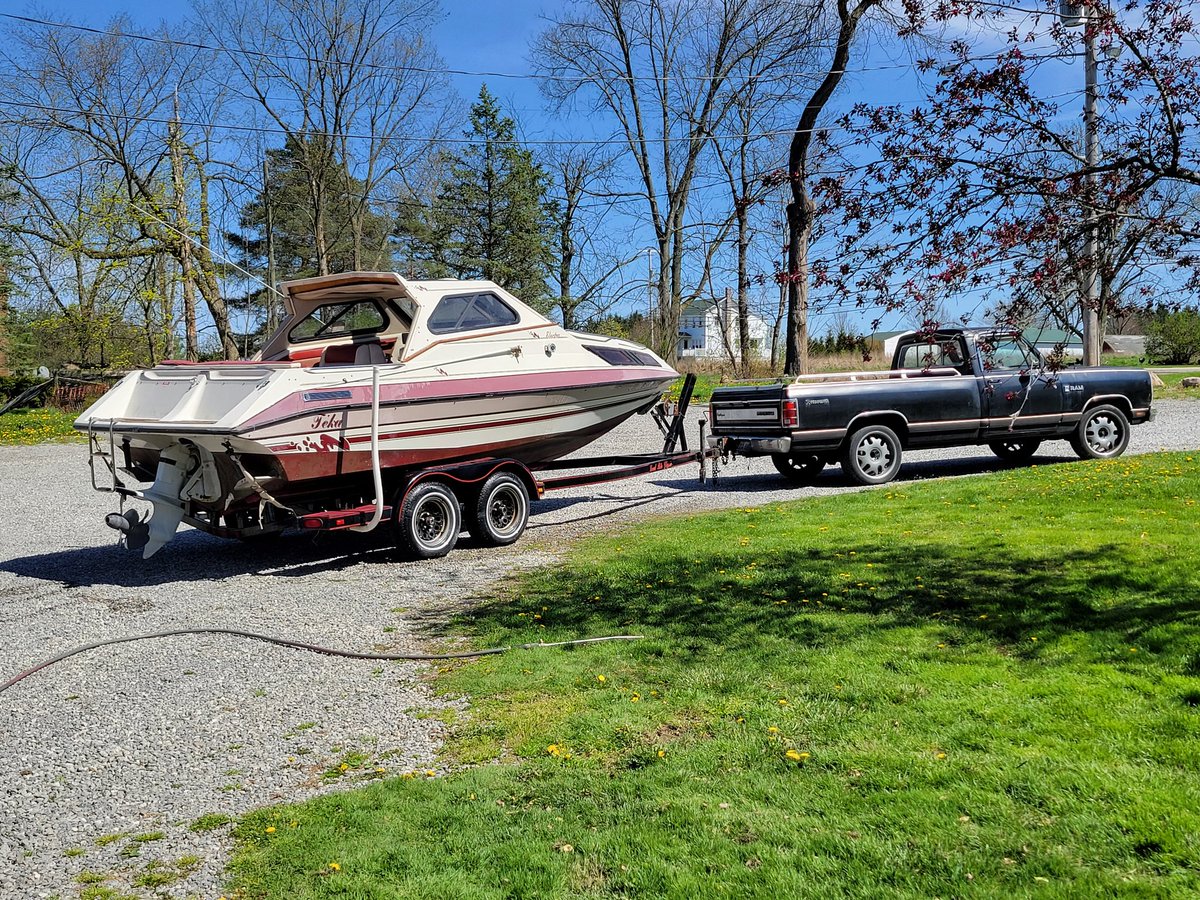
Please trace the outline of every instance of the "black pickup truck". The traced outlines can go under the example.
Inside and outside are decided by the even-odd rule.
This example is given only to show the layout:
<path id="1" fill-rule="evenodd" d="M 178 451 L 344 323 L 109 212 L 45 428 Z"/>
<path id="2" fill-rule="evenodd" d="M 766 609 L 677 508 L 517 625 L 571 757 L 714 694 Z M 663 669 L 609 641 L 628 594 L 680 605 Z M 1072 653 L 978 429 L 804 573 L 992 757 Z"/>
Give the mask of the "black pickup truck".
<path id="1" fill-rule="evenodd" d="M 741 456 L 770 455 L 779 472 L 796 483 L 812 483 L 826 464 L 839 461 L 846 476 L 861 484 L 883 484 L 896 477 L 904 449 L 987 444 L 1003 460 L 1027 460 L 1046 439 L 1067 439 L 1081 458 L 1118 457 L 1127 447 L 1130 426 L 1151 420 L 1152 385 L 1148 371 L 1131 368 L 1050 367 L 1039 352 L 1017 332 L 992 328 L 954 328 L 901 336 L 889 371 L 802 376 L 790 384 L 715 389 L 710 406 L 711 446 Z"/>

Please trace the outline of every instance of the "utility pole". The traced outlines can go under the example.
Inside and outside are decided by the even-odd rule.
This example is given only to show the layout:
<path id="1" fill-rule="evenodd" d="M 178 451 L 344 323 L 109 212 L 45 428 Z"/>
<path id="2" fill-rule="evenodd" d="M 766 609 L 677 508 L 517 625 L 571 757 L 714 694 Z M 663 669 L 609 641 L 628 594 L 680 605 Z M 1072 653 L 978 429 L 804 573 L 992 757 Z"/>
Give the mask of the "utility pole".
<path id="1" fill-rule="evenodd" d="M 266 337 L 270 337 L 274 333 L 276 326 L 276 277 L 273 234 L 273 218 L 267 155 L 264 150 L 263 165 L 263 171 L 265 218 L 265 237 L 267 261 L 266 320 Z"/>
<path id="2" fill-rule="evenodd" d="M 657 248 L 648 248 L 644 251 L 647 256 L 647 279 L 648 301 L 648 316 L 650 328 L 650 340 L 649 345 L 652 350 L 658 353 L 658 349 L 655 345 L 655 311 L 654 297 L 655 293 L 653 281 L 653 272 L 651 260 L 651 254 L 658 254 Z"/>
<path id="3" fill-rule="evenodd" d="M 179 99 L 176 91 L 173 117 L 168 126 L 168 144 L 174 196 L 174 227 L 179 245 L 178 259 L 180 264 L 184 311 L 185 339 L 185 355 L 187 359 L 196 360 L 199 354 L 196 314 L 196 289 L 192 260 L 191 231 L 188 215 L 181 128 L 179 117 Z"/>
<path id="4" fill-rule="evenodd" d="M 1097 82 L 1096 33 L 1092 24 L 1095 12 L 1090 4 L 1060 0 L 1060 14 L 1066 27 L 1083 26 L 1085 77 L 1084 129 L 1087 196 L 1089 202 L 1086 224 L 1084 289 L 1081 301 L 1083 352 L 1083 364 L 1089 366 L 1099 365 L 1101 345 L 1100 320 L 1099 246 L 1097 217 L 1094 203 L 1096 180 L 1095 168 L 1099 160 L 1099 147 L 1097 123 Z"/>

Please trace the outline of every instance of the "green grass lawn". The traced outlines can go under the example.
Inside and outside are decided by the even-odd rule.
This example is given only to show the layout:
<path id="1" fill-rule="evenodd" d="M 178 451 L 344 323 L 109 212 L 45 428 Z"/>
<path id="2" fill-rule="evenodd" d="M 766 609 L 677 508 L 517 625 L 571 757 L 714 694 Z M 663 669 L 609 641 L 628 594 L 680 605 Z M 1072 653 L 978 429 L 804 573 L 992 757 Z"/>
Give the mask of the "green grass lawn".
<path id="1" fill-rule="evenodd" d="M 1185 377 L 1197 377 L 1200 373 L 1194 372 L 1163 372 L 1160 369 L 1159 376 L 1164 381 L 1164 386 L 1154 388 L 1154 400 L 1169 399 L 1182 399 L 1193 400 L 1200 399 L 1200 389 L 1182 387 L 1180 383 Z"/>
<path id="2" fill-rule="evenodd" d="M 669 897 L 1175 897 L 1200 895 L 1200 549 L 1200 455 L 1168 454 L 1031 468 L 658 522 L 579 544 L 567 564 L 528 576 L 461 623 L 479 646 L 633 632 L 644 641 L 518 652 L 440 668 L 436 684 L 446 695 L 471 697 L 471 715 L 455 724 L 446 752 L 455 774 L 399 773 L 350 792 L 252 814 L 239 826 L 233 888 L 246 898 Z M 339 774 L 349 779 L 379 776 L 389 761 L 356 758 Z"/>
<path id="3" fill-rule="evenodd" d="M 79 412 L 69 412 L 51 408 L 17 409 L 0 416 L 0 446 L 9 445 L 29 445 L 47 442 L 78 441 L 84 439 L 82 435 L 73 429 L 72 424 L 78 416 Z"/>

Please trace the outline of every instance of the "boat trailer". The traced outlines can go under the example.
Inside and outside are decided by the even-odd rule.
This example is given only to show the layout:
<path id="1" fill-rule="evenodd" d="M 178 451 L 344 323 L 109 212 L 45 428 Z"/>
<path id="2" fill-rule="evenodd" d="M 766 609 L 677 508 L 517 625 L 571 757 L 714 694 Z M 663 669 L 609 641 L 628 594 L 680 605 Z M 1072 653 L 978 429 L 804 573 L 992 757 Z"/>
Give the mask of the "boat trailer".
<path id="1" fill-rule="evenodd" d="M 684 377 L 679 400 L 672 406 L 663 400 L 649 412 L 665 438 L 661 452 L 557 459 L 531 468 L 518 460 L 496 456 L 408 470 L 388 493 L 397 499 L 391 504 L 379 502 L 386 496 L 378 456 L 378 409 L 372 411 L 372 470 L 375 502 L 301 510 L 279 504 L 265 490 L 260 492 L 260 519 L 256 527 L 238 528 L 197 519 L 175 504 L 167 504 L 154 493 L 126 487 L 116 475 L 116 449 L 111 432 L 106 449 L 100 435 L 89 430 L 89 461 L 94 489 L 120 495 L 151 501 L 155 513 L 147 520 L 134 509 L 110 513 L 105 523 L 120 532 L 129 549 L 147 549 L 146 557 L 166 540 L 155 533 L 154 520 L 165 518 L 171 534 L 179 520 L 221 537 L 247 539 L 279 533 L 292 526 L 310 533 L 347 530 L 371 532 L 383 521 L 396 522 L 398 544 L 408 557 L 423 559 L 442 557 L 454 547 L 464 526 L 481 545 L 496 546 L 512 544 L 522 535 L 528 522 L 531 499 L 542 499 L 548 492 L 602 484 L 651 474 L 698 462 L 700 483 L 717 480 L 720 454 L 705 442 L 706 419 L 700 418 L 698 448 L 689 451 L 684 426 L 696 381 L 694 373 Z M 102 484 L 97 477 L 97 459 L 102 461 L 111 474 L 111 485 Z M 272 514 L 268 527 L 265 513 L 270 506 Z"/>

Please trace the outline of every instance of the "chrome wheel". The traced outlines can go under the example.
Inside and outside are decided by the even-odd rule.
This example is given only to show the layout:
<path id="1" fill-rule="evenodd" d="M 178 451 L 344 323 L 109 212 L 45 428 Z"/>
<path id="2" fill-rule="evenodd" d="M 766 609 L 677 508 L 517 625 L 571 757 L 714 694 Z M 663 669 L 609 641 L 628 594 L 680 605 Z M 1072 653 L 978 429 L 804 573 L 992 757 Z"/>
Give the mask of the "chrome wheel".
<path id="1" fill-rule="evenodd" d="M 456 545 L 461 527 L 461 513 L 458 499 L 447 485 L 439 482 L 421 482 L 409 490 L 399 511 L 398 523 L 402 548 L 416 558 L 429 559 L 446 555 Z"/>
<path id="2" fill-rule="evenodd" d="M 855 431 L 844 449 L 843 468 L 848 477 L 861 484 L 870 485 L 885 483 L 892 480 L 899 471 L 902 454 L 900 442 L 895 432 L 885 425 L 869 425 Z"/>
<path id="3" fill-rule="evenodd" d="M 527 525 L 529 514 L 529 495 L 523 482 L 510 472 L 499 472 L 489 477 L 480 489 L 472 514 L 470 532 L 482 543 L 495 546 L 511 544 L 521 536 Z"/>
<path id="4" fill-rule="evenodd" d="M 1071 441 L 1073 448 L 1082 459 L 1106 459 L 1120 456 L 1126 448 L 1129 440 L 1129 423 L 1124 413 L 1114 406 L 1102 405 L 1087 411 L 1079 424 L 1076 434 Z"/>

